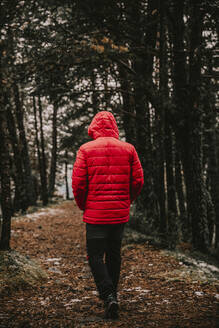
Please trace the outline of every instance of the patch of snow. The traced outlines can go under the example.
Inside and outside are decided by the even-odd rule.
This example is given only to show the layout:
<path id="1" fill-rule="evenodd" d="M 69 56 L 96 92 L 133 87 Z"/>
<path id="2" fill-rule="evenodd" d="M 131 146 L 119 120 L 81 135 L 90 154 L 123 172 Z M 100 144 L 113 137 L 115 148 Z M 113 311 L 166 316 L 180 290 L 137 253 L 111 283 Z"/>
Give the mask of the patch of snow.
<path id="1" fill-rule="evenodd" d="M 4 319 L 7 318 L 5 319 L 9 318 L 9 314 L 4 313 L 0 313 L 0 319 Z"/>
<path id="2" fill-rule="evenodd" d="M 62 272 L 58 269 L 56 267 L 52 267 L 48 269 L 48 271 L 60 274 L 62 274 Z"/>
<path id="3" fill-rule="evenodd" d="M 28 214 L 25 215 L 21 218 L 27 219 L 31 219 L 29 220 L 34 221 L 43 216 L 52 215 L 59 215 L 64 214 L 64 211 L 62 209 L 56 208 L 50 208 L 42 210 L 41 210 Z"/>
<path id="4" fill-rule="evenodd" d="M 70 302 L 66 304 L 64 304 L 65 307 L 70 306 L 74 303 L 83 301 L 80 299 L 73 299 L 71 300 L 70 301 Z"/>
<path id="5" fill-rule="evenodd" d="M 125 279 L 130 279 L 135 275 L 132 274 L 130 275 L 125 277 Z"/>
<path id="6" fill-rule="evenodd" d="M 197 267 L 203 269 L 201 270 L 207 273 L 210 272 L 214 271 L 212 272 L 219 272 L 219 269 L 213 265 L 211 265 L 203 261 L 196 261 L 195 259 L 188 257 L 185 259 L 191 264 Z"/>
<path id="7" fill-rule="evenodd" d="M 203 296 L 205 294 L 202 292 L 196 291 L 194 294 L 198 296 Z"/>
<path id="8" fill-rule="evenodd" d="M 47 262 L 56 262 L 61 260 L 63 258 L 49 258 L 44 260 Z"/>
<path id="9" fill-rule="evenodd" d="M 141 294 L 144 293 L 149 293 L 150 291 L 151 290 L 144 289 L 140 289 Z"/>
<path id="10" fill-rule="evenodd" d="M 136 291 L 140 291 L 141 289 L 141 287 L 136 287 L 134 288 Z"/>
<path id="11" fill-rule="evenodd" d="M 150 292 L 150 290 L 144 289 L 143 289 L 140 287 L 132 287 L 134 288 L 123 289 L 123 291 L 137 291 L 142 293 L 146 293 Z"/>
<path id="12" fill-rule="evenodd" d="M 179 264 L 182 265 L 186 272 L 190 273 L 193 277 L 194 279 L 194 274 L 196 271 L 198 278 L 198 280 L 211 281 L 213 282 L 218 281 L 219 275 L 219 268 L 202 260 L 197 260 L 194 258 L 184 254 L 185 253 L 178 252 L 164 251 L 165 255 L 167 253 L 172 255 L 178 259 L 179 260 Z"/>
<path id="13" fill-rule="evenodd" d="M 168 300 L 164 299 L 163 302 L 164 303 L 169 304 L 170 302 Z"/>
<path id="14" fill-rule="evenodd" d="M 40 303 L 40 304 L 44 306 L 48 305 L 48 300 L 50 299 L 46 298 L 45 300 L 41 300 Z"/>
<path id="15" fill-rule="evenodd" d="M 216 266 L 208 264 L 205 262 L 201 262 L 197 264 L 200 266 L 200 267 L 209 269 L 214 272 L 218 272 L 219 274 L 219 268 L 216 267 Z"/>

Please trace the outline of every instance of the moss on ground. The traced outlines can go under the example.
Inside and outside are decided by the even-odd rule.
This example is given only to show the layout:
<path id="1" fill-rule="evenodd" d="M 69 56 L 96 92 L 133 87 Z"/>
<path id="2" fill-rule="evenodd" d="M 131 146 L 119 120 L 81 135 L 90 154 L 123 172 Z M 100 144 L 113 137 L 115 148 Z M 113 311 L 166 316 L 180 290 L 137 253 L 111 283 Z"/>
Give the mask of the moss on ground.
<path id="1" fill-rule="evenodd" d="M 27 256 L 22 255 L 17 252 L 13 250 L 7 251 L 0 251 L 0 294 L 5 291 L 9 292 L 15 290 L 17 290 L 21 288 L 34 286 L 38 284 L 47 279 L 47 274 L 40 266 L 37 262 L 32 260 Z"/>

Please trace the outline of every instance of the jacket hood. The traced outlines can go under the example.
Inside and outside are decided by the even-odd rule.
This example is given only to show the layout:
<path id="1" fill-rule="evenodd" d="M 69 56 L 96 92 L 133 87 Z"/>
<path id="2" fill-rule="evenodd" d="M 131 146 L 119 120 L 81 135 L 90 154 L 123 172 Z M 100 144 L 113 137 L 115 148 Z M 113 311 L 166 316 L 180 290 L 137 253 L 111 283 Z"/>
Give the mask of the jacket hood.
<path id="1" fill-rule="evenodd" d="M 88 134 L 92 139 L 96 139 L 99 137 L 113 137 L 118 139 L 119 137 L 119 133 L 117 124 L 115 118 L 112 113 L 111 113 L 107 111 L 101 111 L 95 115 L 88 129 Z"/>

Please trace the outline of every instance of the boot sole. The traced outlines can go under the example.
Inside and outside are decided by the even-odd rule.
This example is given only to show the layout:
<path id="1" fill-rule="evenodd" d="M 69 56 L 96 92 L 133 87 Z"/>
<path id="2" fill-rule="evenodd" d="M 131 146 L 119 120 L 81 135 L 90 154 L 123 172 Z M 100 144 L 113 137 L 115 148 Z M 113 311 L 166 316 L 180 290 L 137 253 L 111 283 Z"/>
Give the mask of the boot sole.
<path id="1" fill-rule="evenodd" d="M 118 303 L 114 302 L 113 302 L 109 304 L 106 311 L 105 318 L 108 319 L 118 319 Z"/>

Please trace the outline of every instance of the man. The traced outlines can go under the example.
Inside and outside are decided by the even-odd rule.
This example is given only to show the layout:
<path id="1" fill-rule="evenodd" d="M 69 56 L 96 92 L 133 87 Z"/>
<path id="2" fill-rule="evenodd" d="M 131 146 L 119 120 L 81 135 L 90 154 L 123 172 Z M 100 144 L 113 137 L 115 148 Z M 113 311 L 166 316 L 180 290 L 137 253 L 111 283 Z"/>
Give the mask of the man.
<path id="1" fill-rule="evenodd" d="M 117 290 L 120 273 L 121 259 L 120 252 L 124 226 L 129 219 L 130 204 L 134 201 L 140 192 L 143 184 L 143 171 L 136 151 L 133 145 L 119 140 L 119 131 L 114 117 L 111 112 L 104 111 L 100 111 L 93 119 L 89 127 L 88 132 L 89 136 L 94 140 L 86 143 L 80 147 L 74 164 L 72 178 L 72 187 L 76 203 L 83 212 L 83 220 L 86 224 L 86 232 L 87 258 L 99 293 L 99 297 L 104 301 L 105 309 L 105 318 L 110 318 L 114 319 L 118 317 L 118 311 Z"/>

